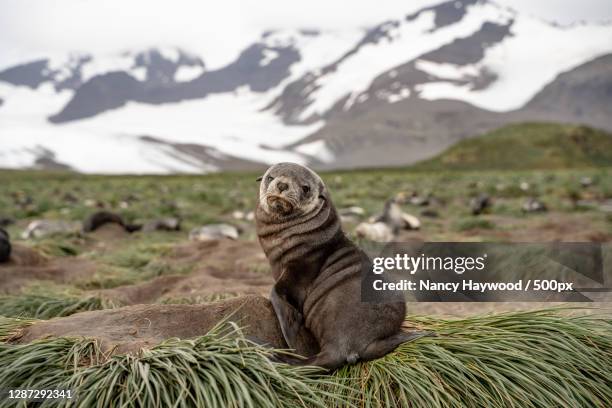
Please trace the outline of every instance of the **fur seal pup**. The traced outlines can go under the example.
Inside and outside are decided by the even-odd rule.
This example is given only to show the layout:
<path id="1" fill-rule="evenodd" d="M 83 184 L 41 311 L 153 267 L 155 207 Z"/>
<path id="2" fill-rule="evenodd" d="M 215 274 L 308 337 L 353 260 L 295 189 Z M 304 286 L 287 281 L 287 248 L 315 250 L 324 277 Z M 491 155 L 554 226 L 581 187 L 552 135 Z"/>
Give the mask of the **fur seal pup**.
<path id="1" fill-rule="evenodd" d="M 7 262 L 10 258 L 11 253 L 12 249 L 10 241 L 10 237 L 8 233 L 4 229 L 0 227 L 0 263 Z"/>
<path id="2" fill-rule="evenodd" d="M 111 223 L 115 223 L 123 227 L 129 233 L 137 231 L 143 228 L 141 225 L 137 225 L 127 224 L 120 215 L 107 211 L 99 211 L 94 213 L 87 217 L 83 223 L 83 232 L 92 232 L 94 231 L 103 225 Z"/>
<path id="3" fill-rule="evenodd" d="M 389 303 L 361 303 L 361 275 L 364 267 L 371 270 L 371 262 L 367 255 L 347 238 L 341 228 L 340 221 L 327 189 L 321 178 L 309 168 L 291 163 L 281 163 L 270 167 L 260 179 L 259 198 L 255 214 L 258 239 L 270 263 L 275 284 L 271 293 L 271 301 L 281 326 L 282 332 L 289 347 L 296 349 L 299 332 L 309 331 L 318 343 L 320 351 L 297 363 L 303 365 L 314 365 L 333 370 L 348 363 L 379 358 L 392 351 L 400 344 L 430 334 L 425 332 L 402 332 L 401 327 L 405 317 L 405 303 L 399 293 L 396 301 Z"/>

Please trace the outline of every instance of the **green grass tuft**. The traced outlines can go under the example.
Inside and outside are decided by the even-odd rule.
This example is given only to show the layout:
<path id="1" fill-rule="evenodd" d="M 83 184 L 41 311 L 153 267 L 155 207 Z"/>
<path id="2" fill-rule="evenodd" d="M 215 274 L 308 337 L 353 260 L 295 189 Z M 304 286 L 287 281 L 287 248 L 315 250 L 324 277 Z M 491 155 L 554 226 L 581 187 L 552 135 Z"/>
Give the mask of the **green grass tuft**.
<path id="1" fill-rule="evenodd" d="M 163 406 L 248 407 L 295 407 L 299 406 L 326 407 L 325 401 L 335 401 L 334 397 L 318 390 L 331 386 L 330 378 L 322 375 L 320 369 L 312 367 L 295 367 L 270 362 L 272 351 L 246 340 L 236 325 L 218 325 L 206 335 L 192 340 L 170 339 L 148 350 L 142 350 L 139 355 L 118 355 L 107 359 L 92 340 L 58 338 L 42 340 L 27 345 L 14 345 L 0 344 L 0 384 L 10 387 L 45 388 L 62 386 L 73 390 L 78 399 L 76 405 L 83 407 L 159 407 Z M 73 406 L 66 399 L 58 406 Z"/>
<path id="2" fill-rule="evenodd" d="M 74 389 L 78 397 L 77 406 L 88 407 L 195 406 L 218 407 L 344 406 L 349 407 L 557 407 L 608 407 L 612 397 L 609 376 L 612 371 L 612 318 L 592 315 L 568 315 L 569 310 L 552 309 L 541 311 L 504 313 L 490 316 L 451 320 L 423 317 L 410 317 L 409 322 L 421 329 L 434 330 L 439 336 L 408 343 L 381 359 L 342 368 L 332 375 L 324 375 L 316 368 L 291 366 L 269 362 L 272 351 L 245 340 L 237 326 L 219 326 L 206 335 L 192 340 L 171 339 L 138 355 L 118 355 L 107 359 L 91 339 L 45 339 L 23 345 L 0 344 L 0 384 L 10 387 L 31 388 L 56 388 L 60 385 Z M 4 323 L 0 318 L 0 334 Z"/>
<path id="3" fill-rule="evenodd" d="M 198 304 L 214 302 L 228 299 L 244 295 L 243 293 L 229 292 L 224 293 L 214 293 L 207 295 L 201 295 L 181 297 L 165 297 L 160 299 L 158 303 L 165 304 Z"/>
<path id="4" fill-rule="evenodd" d="M 594 316 L 568 316 L 554 310 L 510 313 L 456 320 L 442 320 L 430 318 L 418 318 L 410 319 L 422 328 L 435 331 L 440 336 L 402 345 L 393 353 L 375 361 L 345 367 L 336 373 L 335 378 L 343 385 L 358 385 L 357 389 L 343 388 L 350 391 L 344 397 L 358 399 L 361 406 L 415 407 L 561 407 L 607 407 L 612 399 L 609 377 L 612 367 L 612 319 Z"/>
<path id="5" fill-rule="evenodd" d="M 0 342 L 6 341 L 8 339 L 19 332 L 21 329 L 37 321 L 36 319 L 20 318 L 15 318 L 0 316 Z"/>
<path id="6" fill-rule="evenodd" d="M 454 229 L 457 231 L 467 231 L 477 229 L 494 229 L 494 224 L 490 221 L 485 219 L 472 217 L 470 218 L 463 218 L 454 223 Z"/>
<path id="7" fill-rule="evenodd" d="M 608 133 L 584 126 L 547 123 L 522 123 L 509 125 L 492 131 L 486 134 L 461 141 L 436 157 L 417 164 L 412 169 L 421 170 L 493 170 L 548 169 L 592 167 L 608 166 L 612 165 L 612 137 Z"/>
<path id="8" fill-rule="evenodd" d="M 31 293 L 25 293 L 17 295 L 0 295 L 0 315 L 12 317 L 46 319 L 56 317 L 68 316 L 79 312 L 112 308 L 117 306 L 112 301 L 95 296 L 81 297 L 60 294 L 52 295 L 47 295 Z"/>

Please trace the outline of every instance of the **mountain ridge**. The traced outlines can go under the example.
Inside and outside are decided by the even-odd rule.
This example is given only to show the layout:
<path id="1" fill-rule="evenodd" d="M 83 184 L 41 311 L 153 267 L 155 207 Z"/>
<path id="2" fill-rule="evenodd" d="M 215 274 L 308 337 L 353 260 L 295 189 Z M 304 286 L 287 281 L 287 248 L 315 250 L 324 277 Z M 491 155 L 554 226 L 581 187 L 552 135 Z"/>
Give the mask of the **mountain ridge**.
<path id="1" fill-rule="evenodd" d="M 582 123 L 612 130 L 612 26 L 595 24 L 558 27 L 482 0 L 446 1 L 377 25 L 362 33 L 351 31 L 285 30 L 264 33 L 227 65 L 208 70 L 204 57 L 176 47 L 149 48 L 112 55 L 72 54 L 62 58 L 39 59 L 0 70 L 0 133 L 6 135 L 0 147 L 0 166 L 14 168 L 42 167 L 53 156 L 54 163 L 85 172 L 206 172 L 290 160 L 322 168 L 336 168 L 409 164 L 432 156 L 458 141 L 510 123 L 538 120 Z M 164 143 L 156 143 L 142 138 L 143 134 Z"/>

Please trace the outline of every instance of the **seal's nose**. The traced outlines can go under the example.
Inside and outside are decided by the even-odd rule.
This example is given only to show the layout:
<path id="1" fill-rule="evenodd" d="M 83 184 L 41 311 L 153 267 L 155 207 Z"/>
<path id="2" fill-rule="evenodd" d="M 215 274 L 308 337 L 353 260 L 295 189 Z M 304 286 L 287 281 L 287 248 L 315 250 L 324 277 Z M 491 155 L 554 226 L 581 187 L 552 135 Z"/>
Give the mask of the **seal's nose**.
<path id="1" fill-rule="evenodd" d="M 288 189 L 288 185 L 286 183 L 282 182 L 278 182 L 277 185 L 277 190 L 278 188 L 279 192 L 282 192 Z"/>

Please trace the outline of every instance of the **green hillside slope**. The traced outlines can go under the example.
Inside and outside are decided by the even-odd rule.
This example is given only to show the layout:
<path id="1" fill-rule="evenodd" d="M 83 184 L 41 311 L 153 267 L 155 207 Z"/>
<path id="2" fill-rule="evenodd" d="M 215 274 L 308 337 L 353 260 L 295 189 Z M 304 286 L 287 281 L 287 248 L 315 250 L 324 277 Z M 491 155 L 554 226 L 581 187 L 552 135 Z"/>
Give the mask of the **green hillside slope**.
<path id="1" fill-rule="evenodd" d="M 461 141 L 436 157 L 416 164 L 413 168 L 421 170 L 485 170 L 492 169 L 507 170 L 593 167 L 612 166 L 612 135 L 602 131 L 583 126 L 546 123 L 525 123 L 506 126 L 483 135 Z"/>

